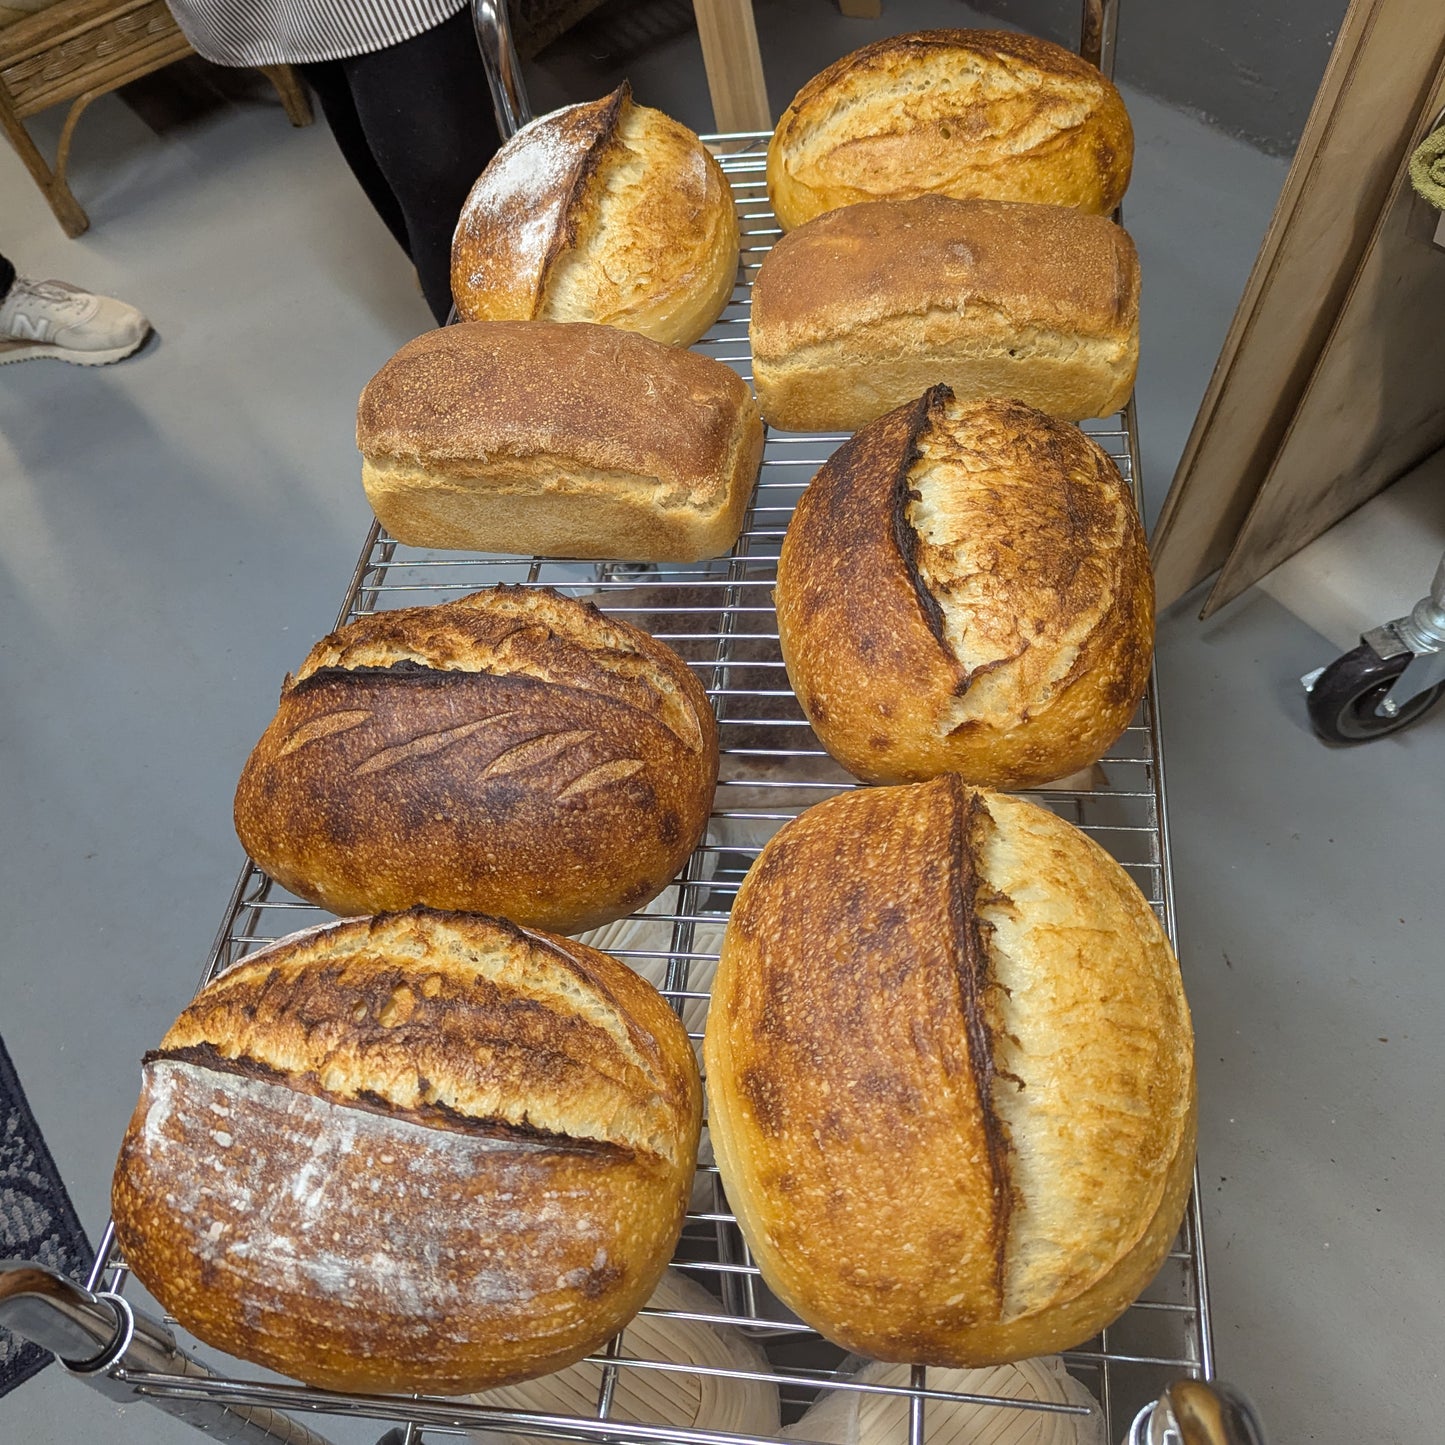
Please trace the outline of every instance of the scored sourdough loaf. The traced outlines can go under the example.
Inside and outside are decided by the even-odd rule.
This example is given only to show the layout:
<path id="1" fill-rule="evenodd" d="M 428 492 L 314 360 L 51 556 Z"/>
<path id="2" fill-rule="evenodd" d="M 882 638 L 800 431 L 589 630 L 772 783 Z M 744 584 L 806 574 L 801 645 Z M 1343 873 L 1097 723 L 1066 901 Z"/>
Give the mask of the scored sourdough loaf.
<path id="1" fill-rule="evenodd" d="M 478 916 L 421 911 L 345 922 L 293 935 L 237 964 L 204 987 L 144 1063 L 142 1091 L 119 1155 L 112 1194 L 116 1233 L 128 1264 L 165 1309 L 205 1343 L 324 1389 L 460 1394 L 549 1372 L 575 1362 L 624 1326 L 659 1282 L 682 1226 L 699 1135 L 701 1090 L 687 1034 L 658 993 L 614 960 L 588 947 Z"/>
<path id="2" fill-rule="evenodd" d="M 764 260 L 756 280 L 750 324 L 756 385 L 763 416 L 772 425 L 791 430 L 853 430 L 941 381 L 963 399 L 1009 395 L 1069 421 L 1113 414 L 1132 392 L 1138 357 L 1139 268 L 1135 248 L 1125 230 L 1107 218 L 1040 204 L 927 198 L 850 206 L 821 217 L 780 239 Z"/>
<path id="3" fill-rule="evenodd" d="M 1077 1346 L 1119 1315 L 1148 1283 L 1168 1253 L 1189 1194 L 1196 1136 L 1192 1030 L 1178 967 L 1158 921 L 1124 870 L 1080 830 L 1024 799 L 976 791 L 952 774 L 917 786 L 861 789 L 826 800 L 785 825 L 759 855 L 732 910 L 709 1011 L 704 1052 L 710 1135 L 727 1196 L 766 1283 L 787 1306 L 834 1343 L 880 1360 L 954 1366 L 1001 1363 Z"/>
<path id="4" fill-rule="evenodd" d="M 880 199 L 936 194 L 1037 202 L 1108 214 L 1117 207 L 1129 183 L 1133 146 L 1132 126 L 1118 91 L 1093 65 L 1052 42 L 1014 32 L 948 29 L 923 31 L 880 39 L 836 61 L 799 91 L 777 125 L 768 149 L 767 184 L 774 210 L 785 231 L 839 207 Z"/>
<path id="5" fill-rule="evenodd" d="M 726 553 L 740 533 L 764 449 L 762 422 L 748 386 L 732 369 L 710 358 L 609 327 L 582 323 L 476 321 L 426 333 L 403 346 L 364 388 L 358 409 L 357 442 L 363 456 L 363 481 L 372 509 L 393 537 L 412 546 L 653 562 L 692 562 Z"/>
<path id="6" fill-rule="evenodd" d="M 1078 429 L 1012 400 L 960 403 L 942 385 L 862 429 L 825 463 L 800 499 L 781 548 L 775 593 L 780 643 L 790 682 L 824 748 L 855 775 L 869 782 L 919 781 L 949 771 L 986 786 L 1019 789 L 1056 781 L 1097 761 L 1128 726 L 1148 681 L 1153 641 L 1153 581 L 1144 532 L 1128 487 L 1107 455 Z"/>
<path id="7" fill-rule="evenodd" d="M 235 824 L 243 846 L 262 869 L 297 895 L 345 916 L 426 906 L 497 914 L 519 923 L 571 934 L 614 920 L 660 893 L 695 847 L 706 827 L 718 766 L 716 723 L 705 692 L 681 658 L 643 632 L 549 589 L 501 586 L 447 604 L 373 613 L 319 641 L 283 689 L 278 711 L 246 763 L 235 796 Z"/>
<path id="8" fill-rule="evenodd" d="M 739 249 L 738 223 L 730 189 L 719 164 L 693 132 L 659 111 L 634 104 L 627 83 L 602 100 L 572 105 L 530 122 L 501 147 L 478 179 L 462 209 L 452 247 L 452 292 L 461 319 L 590 321 L 614 325 L 670 344 L 689 345 L 704 334 L 725 307 L 736 278 Z"/>

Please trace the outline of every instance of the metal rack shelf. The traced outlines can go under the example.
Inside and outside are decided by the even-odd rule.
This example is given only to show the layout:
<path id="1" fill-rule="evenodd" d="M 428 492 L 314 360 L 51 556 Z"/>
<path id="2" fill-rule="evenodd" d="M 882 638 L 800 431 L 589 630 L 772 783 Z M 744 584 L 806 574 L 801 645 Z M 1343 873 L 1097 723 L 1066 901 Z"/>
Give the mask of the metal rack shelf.
<path id="1" fill-rule="evenodd" d="M 707 980 L 732 898 L 763 843 L 782 822 L 826 796 L 858 785 L 823 753 L 790 690 L 779 654 L 771 588 L 785 523 L 812 474 L 844 436 L 770 434 L 759 483 L 740 539 L 730 555 L 694 566 L 639 570 L 618 565 L 421 551 L 400 545 L 373 525 L 340 611 L 339 623 L 382 609 L 444 601 L 495 583 L 556 587 L 642 626 L 679 651 L 707 687 L 719 719 L 722 765 L 716 804 L 704 841 L 662 901 L 636 917 L 636 934 L 609 949 L 657 981 L 698 1041 Z M 927 1370 L 915 1366 L 908 1387 L 870 1386 L 838 1376 L 843 1356 L 773 1299 L 748 1254 L 712 1165 L 703 1164 L 674 1264 L 716 1298 L 715 1312 L 649 1310 L 645 1313 L 739 1328 L 765 1348 L 771 1371 L 753 1376 L 779 1385 L 786 1423 L 827 1388 L 904 1396 L 910 1401 L 908 1445 L 920 1445 L 927 1402 L 963 1398 L 929 1387 Z M 207 1378 L 113 1370 L 116 1382 L 152 1398 L 362 1416 L 403 1425 L 408 1442 L 427 1432 L 489 1428 L 562 1437 L 684 1441 L 697 1445 L 761 1445 L 754 1437 L 609 1421 L 613 1378 L 621 1370 L 679 1371 L 727 1377 L 743 1372 L 626 1357 L 626 1331 L 597 1357 L 604 1381 L 590 1416 L 529 1415 L 436 1398 L 351 1397 L 225 1375 Z M 1101 1401 L 1110 1442 L 1119 1440 L 1138 1411 L 1180 1374 L 1213 1377 L 1205 1262 L 1196 1194 L 1175 1247 L 1143 1298 L 1107 1331 L 1065 1357 L 1069 1368 Z M 1029 795 L 1092 835 L 1124 865 L 1173 937 L 1174 921 L 1157 703 L 1152 683 L 1140 711 L 1114 749 L 1089 775 Z M 765 136 L 710 137 L 732 186 L 744 235 L 739 283 L 722 317 L 698 348 L 751 378 L 746 329 L 752 278 L 779 231 L 769 209 L 763 177 Z M 283 935 L 326 918 L 247 865 L 236 885 L 205 971 L 205 978 Z M 1115 420 L 1086 426 L 1138 492 L 1136 434 L 1132 406 Z M 121 1292 L 128 1274 L 108 1231 L 89 1287 Z M 999 1400 L 1000 1409 L 1071 1409 Z"/>

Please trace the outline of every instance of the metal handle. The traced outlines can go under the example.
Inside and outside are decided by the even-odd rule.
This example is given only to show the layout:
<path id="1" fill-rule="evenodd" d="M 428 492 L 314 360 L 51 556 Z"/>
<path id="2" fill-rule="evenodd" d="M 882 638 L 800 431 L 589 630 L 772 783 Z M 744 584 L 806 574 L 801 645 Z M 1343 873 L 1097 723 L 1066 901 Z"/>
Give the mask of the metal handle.
<path id="1" fill-rule="evenodd" d="M 119 1295 L 92 1292 L 57 1273 L 22 1261 L 0 1262 L 0 1324 L 56 1355 L 68 1371 L 112 1399 L 129 1402 L 144 1393 L 143 1383 L 116 1377 L 113 1372 L 160 1373 L 208 1380 L 213 1374 L 178 1348 L 171 1333 L 160 1324 L 137 1312 Z M 153 1404 L 218 1440 L 240 1442 L 244 1445 L 329 1445 L 328 1441 L 287 1416 L 267 1408 L 149 1397 Z"/>
<path id="2" fill-rule="evenodd" d="M 1266 1445 L 1263 1428 L 1252 1407 L 1243 1395 L 1228 1385 L 1185 1378 L 1170 1385 L 1156 1403 L 1145 1407 L 1135 1419 L 1125 1445 Z"/>
<path id="3" fill-rule="evenodd" d="M 471 0 L 473 24 L 491 91 L 500 137 L 505 142 L 532 119 L 518 56 L 513 40 L 507 0 Z"/>

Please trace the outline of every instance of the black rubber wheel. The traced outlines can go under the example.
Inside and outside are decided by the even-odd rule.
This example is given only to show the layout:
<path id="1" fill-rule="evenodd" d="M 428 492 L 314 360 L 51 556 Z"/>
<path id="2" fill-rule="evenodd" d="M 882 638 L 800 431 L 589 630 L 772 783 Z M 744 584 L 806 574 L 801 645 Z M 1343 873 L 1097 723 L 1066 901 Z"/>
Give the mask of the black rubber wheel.
<path id="1" fill-rule="evenodd" d="M 1391 734 L 1415 722 L 1445 694 L 1445 683 L 1441 683 L 1407 700 L 1393 718 L 1380 715 L 1375 711 L 1412 658 L 1409 652 L 1384 660 L 1368 645 L 1363 644 L 1328 665 L 1309 691 L 1307 705 L 1313 730 L 1324 740 L 1339 745 L 1358 745 Z"/>

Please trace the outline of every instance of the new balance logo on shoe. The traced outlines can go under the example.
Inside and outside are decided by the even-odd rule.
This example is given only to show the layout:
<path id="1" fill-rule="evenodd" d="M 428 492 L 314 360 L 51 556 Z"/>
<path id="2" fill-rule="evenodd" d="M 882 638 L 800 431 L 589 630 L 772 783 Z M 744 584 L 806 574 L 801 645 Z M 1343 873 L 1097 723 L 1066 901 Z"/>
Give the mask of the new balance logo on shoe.
<path id="1" fill-rule="evenodd" d="M 49 344 L 54 340 L 56 329 L 54 324 L 50 319 L 43 317 L 32 318 L 21 312 L 17 312 L 12 319 L 8 328 L 11 338 L 15 340 L 26 340 Z"/>

